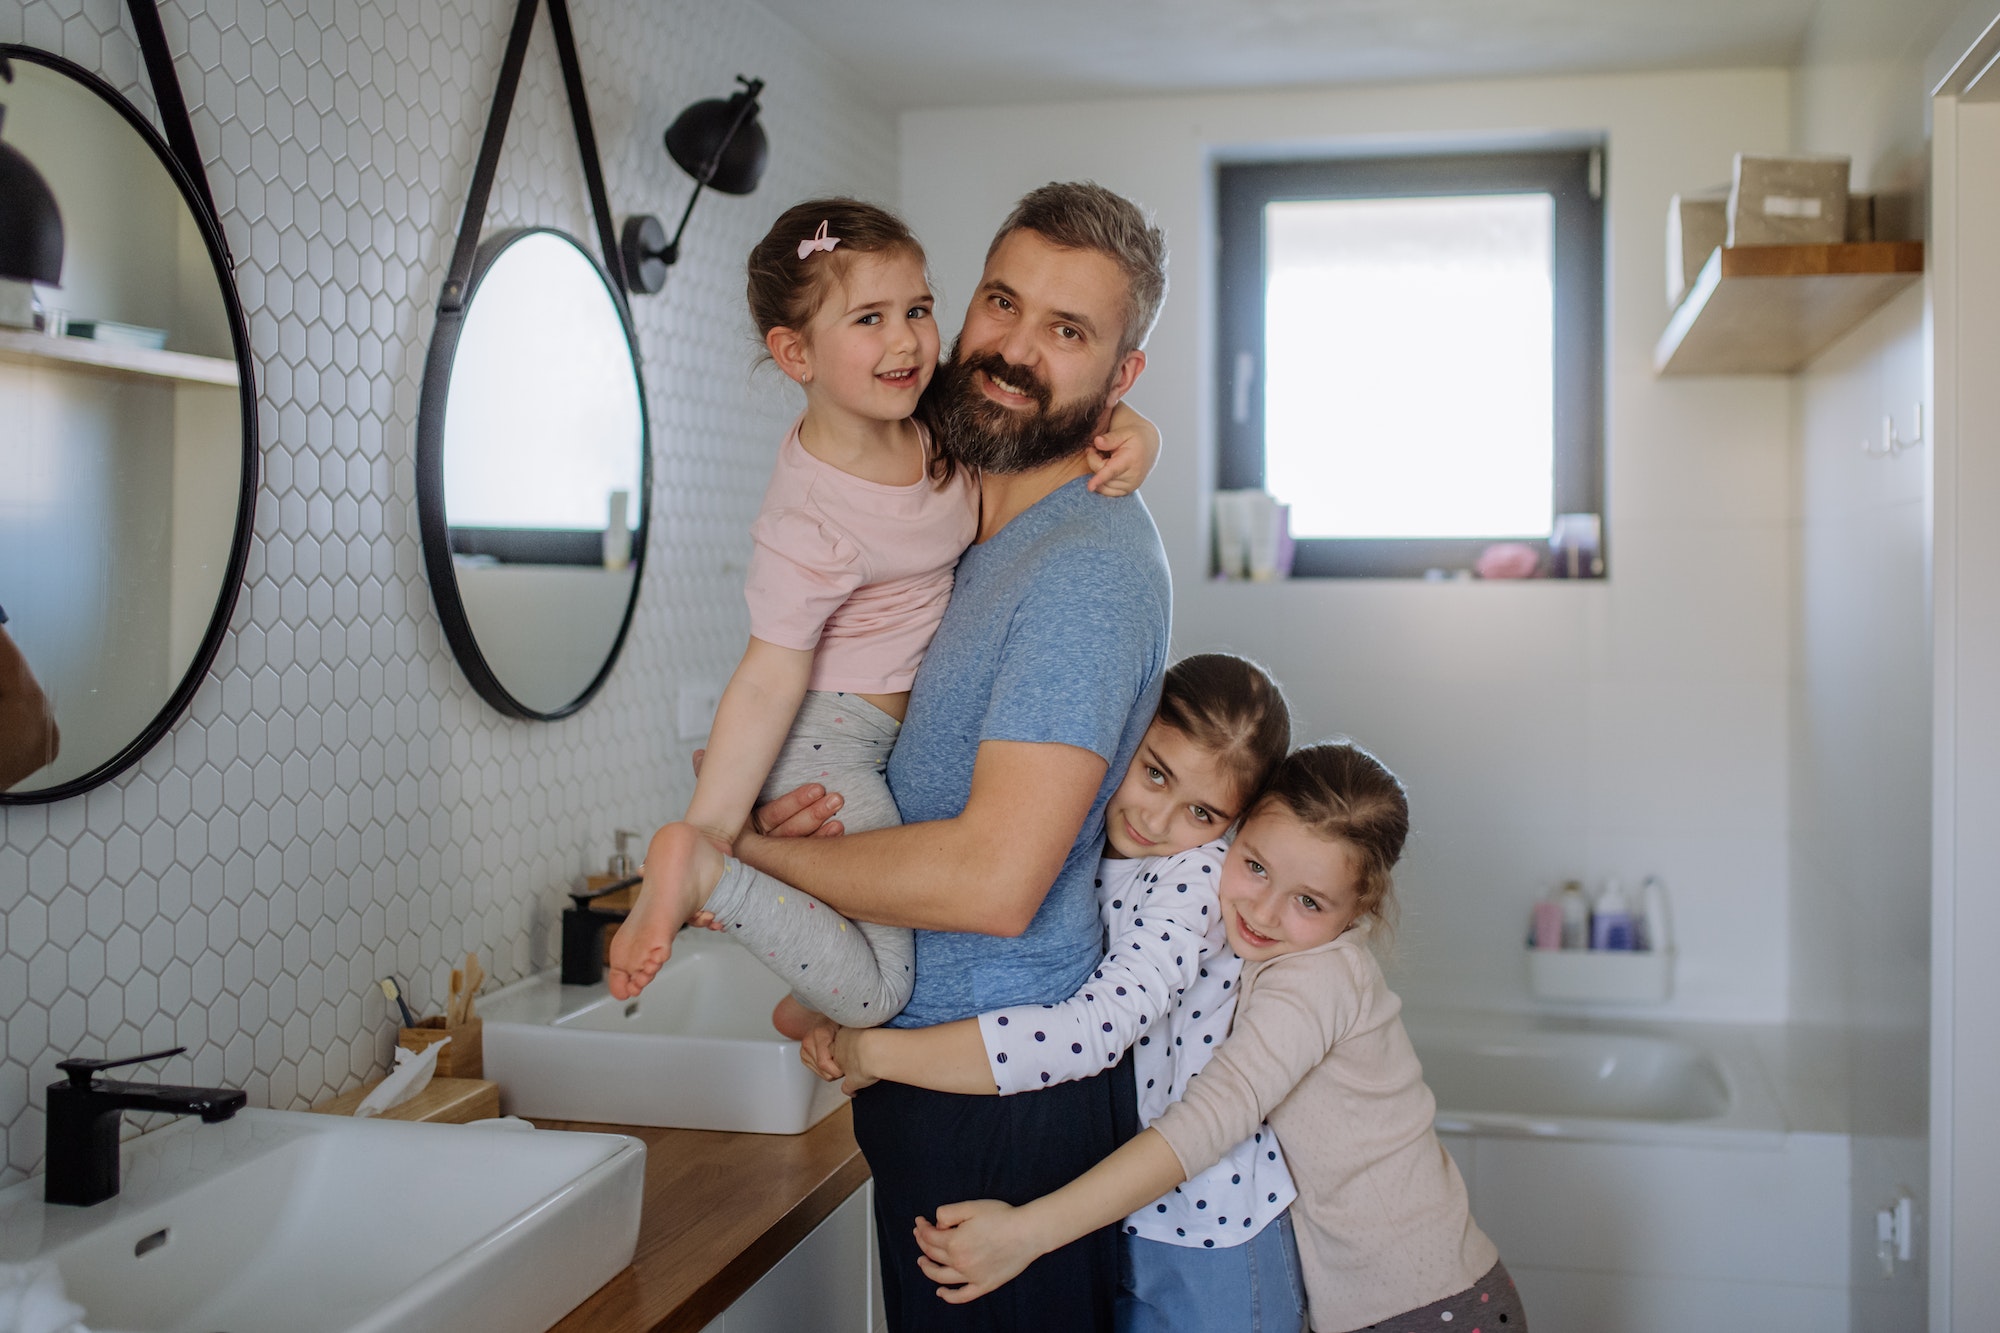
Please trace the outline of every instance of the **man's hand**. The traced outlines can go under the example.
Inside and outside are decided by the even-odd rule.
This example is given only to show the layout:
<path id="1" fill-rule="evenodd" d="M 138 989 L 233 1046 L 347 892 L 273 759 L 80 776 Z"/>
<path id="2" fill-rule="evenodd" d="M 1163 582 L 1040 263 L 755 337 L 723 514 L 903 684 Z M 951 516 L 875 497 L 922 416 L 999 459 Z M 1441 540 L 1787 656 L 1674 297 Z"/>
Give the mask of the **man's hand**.
<path id="1" fill-rule="evenodd" d="M 827 791 L 820 783 L 808 783 L 754 810 L 751 817 L 751 828 L 762 836 L 782 838 L 813 837 L 836 837 L 844 833 L 844 825 L 831 817 L 842 807 L 843 799 L 840 794 Z M 706 749 L 697 749 L 692 758 L 693 768 L 698 778 Z"/>
<path id="2" fill-rule="evenodd" d="M 961 812 L 953 817 L 861 832 L 825 849 L 801 848 L 797 839 L 764 838 L 747 826 L 735 843 L 735 856 L 745 864 L 801 889 L 852 920 L 923 929 L 1015 937 L 1028 930 L 1073 847 L 1106 771 L 1106 760 L 1090 750 L 1066 744 L 986 740 L 979 745 L 969 794 Z"/>
<path id="3" fill-rule="evenodd" d="M 963 1304 L 1003 1286 L 1045 1252 L 1025 1211 L 996 1200 L 979 1200 L 940 1206 L 935 1227 L 921 1217 L 915 1220 L 915 1236 L 921 1252 L 917 1265 L 926 1277 L 941 1284 L 936 1295 L 948 1303 Z"/>

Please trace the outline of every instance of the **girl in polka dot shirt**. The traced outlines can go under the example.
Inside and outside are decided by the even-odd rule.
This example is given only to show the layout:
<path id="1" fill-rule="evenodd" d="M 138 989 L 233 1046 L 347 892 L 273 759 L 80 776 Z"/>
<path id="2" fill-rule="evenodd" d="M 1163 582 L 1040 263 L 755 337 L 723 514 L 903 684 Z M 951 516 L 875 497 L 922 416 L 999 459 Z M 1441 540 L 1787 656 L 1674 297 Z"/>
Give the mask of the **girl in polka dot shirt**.
<path id="1" fill-rule="evenodd" d="M 1096 881 L 1110 948 L 1082 991 L 1062 1004 L 1018 1007 L 926 1029 L 817 1029 L 805 1044 L 805 1059 L 827 1077 L 846 1076 L 850 1091 L 878 1078 L 959 1093 L 1004 1095 L 1097 1074 L 1132 1049 L 1140 1123 L 1150 1122 L 1179 1097 L 1228 1034 L 1242 961 L 1228 946 L 1216 890 L 1227 847 L 1222 835 L 1267 779 L 1289 745 L 1289 716 L 1281 691 L 1259 667 L 1232 655 L 1200 654 L 1177 662 L 1166 674 L 1159 711 L 1106 811 L 1106 848 Z M 1177 1181 L 1125 1218 L 1117 1326 L 1128 1333 L 1300 1329 L 1304 1286 L 1286 1211 L 1296 1192 L 1273 1133 L 1258 1125 L 1192 1179 Z"/>
<path id="2" fill-rule="evenodd" d="M 934 1225 L 917 1220 L 920 1265 L 947 1302 L 964 1303 L 1003 1285 L 1038 1256 L 1125 1215 L 1135 1204 L 1202 1172 L 1252 1128 L 1268 1124 L 1282 1138 L 1299 1193 L 1291 1212 L 1310 1305 L 1310 1327 L 1320 1333 L 1373 1329 L 1391 1333 L 1525 1333 L 1523 1306 L 1494 1246 L 1472 1219 L 1462 1178 L 1433 1131 L 1435 1105 L 1368 940 L 1395 915 L 1390 876 L 1408 833 L 1408 809 L 1402 785 L 1377 760 L 1351 743 L 1310 746 L 1288 757 L 1246 815 L 1220 870 L 1220 912 L 1229 947 L 1243 960 L 1232 1033 L 1183 1096 L 1134 1139 L 1070 1185 L 1018 1208 L 991 1199 L 943 1206 Z"/>

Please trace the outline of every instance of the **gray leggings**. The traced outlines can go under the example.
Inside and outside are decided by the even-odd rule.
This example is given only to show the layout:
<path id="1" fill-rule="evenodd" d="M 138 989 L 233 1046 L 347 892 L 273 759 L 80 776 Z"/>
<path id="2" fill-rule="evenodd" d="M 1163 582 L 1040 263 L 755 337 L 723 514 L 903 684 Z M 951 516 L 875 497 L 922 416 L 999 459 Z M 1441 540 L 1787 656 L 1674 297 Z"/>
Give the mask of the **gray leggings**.
<path id="1" fill-rule="evenodd" d="M 909 929 L 849 921 L 814 897 L 732 858 L 705 906 L 735 938 L 790 986 L 805 1005 L 851 1027 L 879 1026 L 900 1011 L 912 992 L 914 945 Z M 854 694 L 813 690 L 806 695 L 761 796 L 766 802 L 813 781 L 844 797 L 839 819 L 853 833 L 901 823 L 883 774 L 901 724 Z"/>

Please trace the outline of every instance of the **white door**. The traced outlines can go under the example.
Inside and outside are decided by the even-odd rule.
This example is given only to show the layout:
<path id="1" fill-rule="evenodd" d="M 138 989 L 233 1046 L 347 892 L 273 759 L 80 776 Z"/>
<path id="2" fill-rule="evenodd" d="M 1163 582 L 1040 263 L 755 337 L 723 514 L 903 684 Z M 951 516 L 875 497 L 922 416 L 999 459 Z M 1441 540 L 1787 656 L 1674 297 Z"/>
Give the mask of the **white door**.
<path id="1" fill-rule="evenodd" d="M 1931 1107 L 1930 1326 L 1934 1333 L 1971 1333 L 1994 1328 L 2000 1297 L 2000 1094 L 2000 972 L 1990 956 L 2000 936 L 2000 71 L 2000 19 L 1943 82 L 1933 105 L 1933 239 L 1930 251 L 1934 350 L 1934 786 Z"/>

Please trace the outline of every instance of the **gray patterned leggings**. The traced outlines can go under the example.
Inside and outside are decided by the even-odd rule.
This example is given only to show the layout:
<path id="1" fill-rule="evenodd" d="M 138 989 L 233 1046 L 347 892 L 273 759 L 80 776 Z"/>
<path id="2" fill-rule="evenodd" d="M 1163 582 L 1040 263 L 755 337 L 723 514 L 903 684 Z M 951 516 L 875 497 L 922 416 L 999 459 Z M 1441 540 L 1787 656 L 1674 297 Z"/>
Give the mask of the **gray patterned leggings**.
<path id="1" fill-rule="evenodd" d="M 877 1026 L 900 1012 L 914 985 L 912 933 L 907 929 L 851 921 L 812 896 L 731 858 L 706 907 L 735 939 L 788 984 L 799 1001 L 849 1027 Z M 883 774 L 901 724 L 855 694 L 812 690 L 806 695 L 760 798 L 769 801 L 813 781 L 844 797 L 839 819 L 853 833 L 901 823 Z"/>

